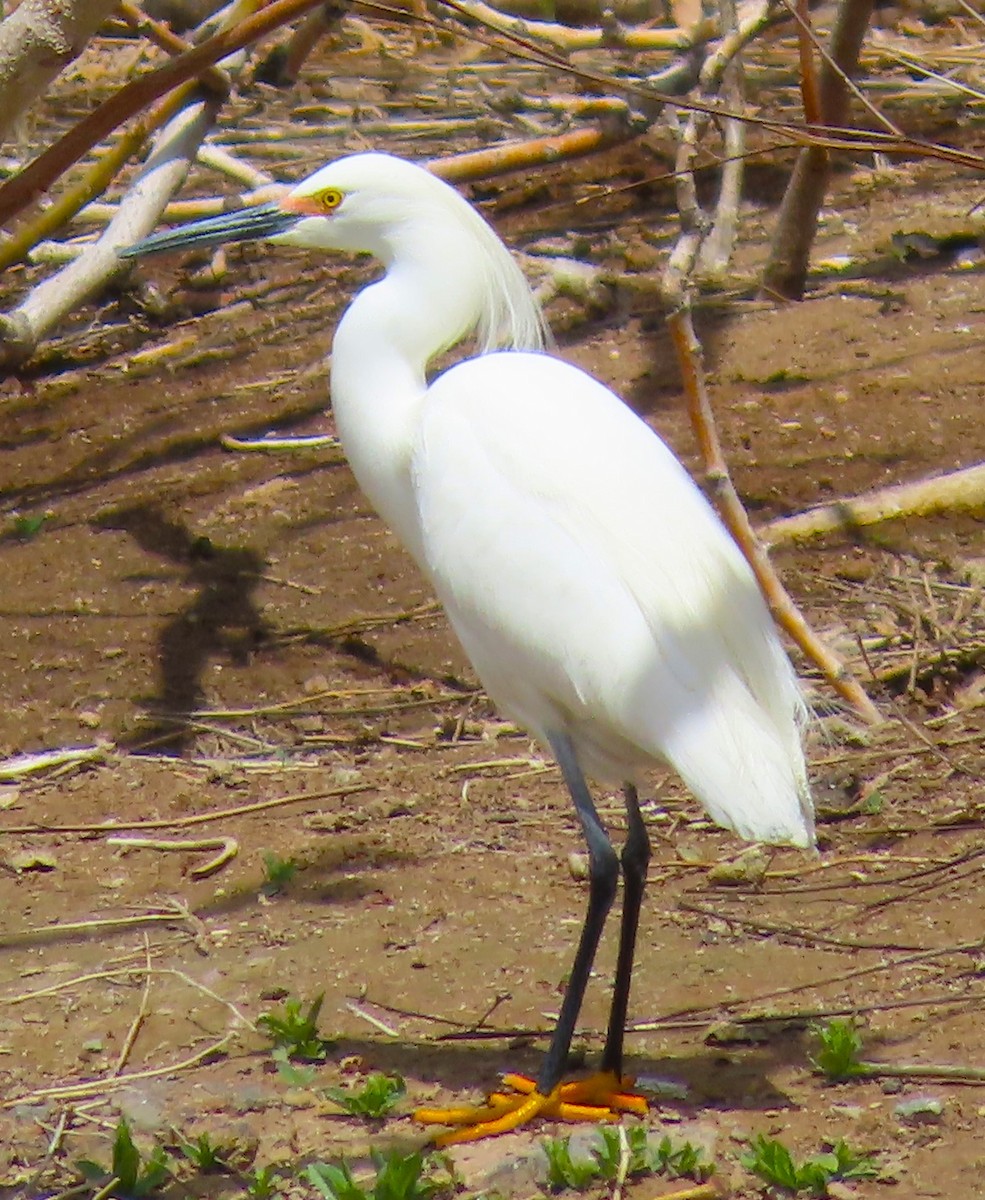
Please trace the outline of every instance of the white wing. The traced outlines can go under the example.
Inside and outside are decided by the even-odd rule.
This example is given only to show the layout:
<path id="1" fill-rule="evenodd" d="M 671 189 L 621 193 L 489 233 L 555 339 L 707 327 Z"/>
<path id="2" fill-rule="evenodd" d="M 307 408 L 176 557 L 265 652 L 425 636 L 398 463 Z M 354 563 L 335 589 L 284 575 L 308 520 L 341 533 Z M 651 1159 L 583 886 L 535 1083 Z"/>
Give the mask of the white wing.
<path id="1" fill-rule="evenodd" d="M 554 729 L 570 734 L 588 771 L 621 781 L 655 758 L 671 762 L 713 818 L 750 839 L 810 843 L 812 826 L 800 737 L 804 710 L 794 676 L 748 566 L 695 484 L 659 438 L 607 389 L 574 367 L 540 354 L 502 353 L 467 361 L 438 378 L 429 391 L 411 464 L 422 529 L 424 562 L 467 653 L 496 704 L 541 738 Z"/>

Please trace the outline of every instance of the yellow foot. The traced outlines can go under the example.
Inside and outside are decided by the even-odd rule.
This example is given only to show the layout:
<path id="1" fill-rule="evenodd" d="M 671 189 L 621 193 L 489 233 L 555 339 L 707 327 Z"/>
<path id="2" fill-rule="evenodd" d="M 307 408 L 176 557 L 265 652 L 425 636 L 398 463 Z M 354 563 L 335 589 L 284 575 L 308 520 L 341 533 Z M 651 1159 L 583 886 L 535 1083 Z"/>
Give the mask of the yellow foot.
<path id="1" fill-rule="evenodd" d="M 610 1072 L 599 1072 L 585 1079 L 558 1085 L 548 1096 L 539 1093 L 533 1080 L 523 1076 L 510 1074 L 503 1077 L 504 1085 L 513 1089 L 512 1093 L 492 1092 L 485 1105 L 443 1109 L 418 1109 L 414 1119 L 427 1124 L 453 1125 L 462 1127 L 436 1136 L 435 1143 L 440 1146 L 492 1136 L 516 1129 L 538 1116 L 567 1121 L 601 1122 L 615 1120 L 624 1112 L 645 1117 L 648 1105 L 644 1098 L 629 1091 L 635 1081 L 627 1078 L 619 1078 Z"/>

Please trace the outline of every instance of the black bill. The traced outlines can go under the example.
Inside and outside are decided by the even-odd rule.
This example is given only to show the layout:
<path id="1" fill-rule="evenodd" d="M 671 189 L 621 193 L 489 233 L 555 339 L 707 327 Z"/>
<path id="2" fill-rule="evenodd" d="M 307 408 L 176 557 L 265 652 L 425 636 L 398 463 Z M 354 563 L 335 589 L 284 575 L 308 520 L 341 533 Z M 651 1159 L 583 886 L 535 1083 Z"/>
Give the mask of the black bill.
<path id="1" fill-rule="evenodd" d="M 298 214 L 286 212 L 275 201 L 192 222 L 178 228 L 153 234 L 117 252 L 121 258 L 130 259 L 193 246 L 214 246 L 232 242 L 256 240 L 285 232 L 301 219 Z"/>

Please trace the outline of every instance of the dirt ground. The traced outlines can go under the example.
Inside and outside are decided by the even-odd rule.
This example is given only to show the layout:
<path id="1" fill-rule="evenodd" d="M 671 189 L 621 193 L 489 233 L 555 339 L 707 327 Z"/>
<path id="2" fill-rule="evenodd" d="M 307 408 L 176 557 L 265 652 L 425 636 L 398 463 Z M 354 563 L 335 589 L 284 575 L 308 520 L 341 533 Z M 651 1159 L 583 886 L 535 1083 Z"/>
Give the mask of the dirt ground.
<path id="1" fill-rule="evenodd" d="M 301 1165 L 425 1137 L 404 1114 L 374 1125 L 340 1115 L 316 1089 L 384 1070 L 405 1077 L 410 1104 L 478 1097 L 505 1068 L 535 1071 L 572 955 L 585 897 L 568 857 L 582 847 L 555 767 L 489 708 L 417 570 L 364 502 L 337 451 L 231 453 L 219 436 L 332 432 L 324 364 L 336 315 L 370 268 L 267 248 L 231 250 L 226 277 L 207 287 L 189 281 L 189 261 L 152 261 L 137 272 L 157 295 L 125 288 L 78 312 L 55 351 L 3 382 L 0 412 L 0 608 L 0 1197 L 47 1195 L 69 1185 L 77 1158 L 108 1159 L 113 1126 L 126 1113 L 143 1148 L 205 1133 L 237 1142 L 243 1163 Z M 985 934 L 982 930 L 984 545 L 980 511 L 892 524 L 773 553 L 802 609 L 870 684 L 888 722 L 863 732 L 799 661 L 819 720 L 810 738 L 822 855 L 772 852 L 758 870 L 723 871 L 745 848 L 707 823 L 671 776 L 655 774 L 649 813 L 655 844 L 631 1006 L 630 1067 L 656 1087 L 652 1126 L 704 1144 L 736 1197 L 762 1191 L 737 1160 L 749 1135 L 769 1133 L 803 1156 L 839 1138 L 878 1157 L 880 1180 L 851 1185 L 856 1196 L 985 1197 Z M 825 213 L 808 300 L 784 309 L 754 299 L 748 285 L 763 261 L 781 169 L 752 172 L 735 278 L 699 309 L 715 407 L 739 491 L 760 523 L 832 498 L 978 463 L 985 457 L 985 302 L 982 261 L 973 248 L 905 258 L 891 253 L 894 234 L 958 235 L 973 227 L 981 183 L 941 163 L 843 169 Z M 652 170 L 653 148 L 636 145 L 549 175 L 538 187 L 483 186 L 487 213 L 520 250 L 561 234 L 624 279 L 589 313 L 572 300 L 551 304 L 562 353 L 606 380 L 696 466 L 658 299 L 644 283 L 659 262 L 673 213 L 663 184 L 575 207 L 599 178 L 628 183 Z M 904 1075 L 828 1086 L 811 1070 L 810 1020 L 854 1014 L 869 1058 L 884 1064 L 979 1068 L 979 1083 Z M 285 998 L 325 993 L 320 1028 L 333 1045 L 312 1089 L 283 1082 L 253 1021 Z M 528 1197 L 538 1191 L 533 1151 L 543 1128 L 452 1152 L 465 1189 Z M 592 1057 L 604 1030 L 615 940 L 606 938 L 581 1021 L 580 1043 Z M 23 774 L 14 756 L 82 747 L 91 752 Z M 196 848 L 124 848 L 114 837 L 209 840 Z M 235 1194 L 236 1179 L 195 1179 L 170 1194 Z M 264 854 L 297 863 L 279 891 L 265 876 Z M 615 835 L 625 827 L 618 795 L 602 798 Z M 285 176 L 340 152 L 334 143 Z M 209 874 L 219 850 L 236 852 Z"/>

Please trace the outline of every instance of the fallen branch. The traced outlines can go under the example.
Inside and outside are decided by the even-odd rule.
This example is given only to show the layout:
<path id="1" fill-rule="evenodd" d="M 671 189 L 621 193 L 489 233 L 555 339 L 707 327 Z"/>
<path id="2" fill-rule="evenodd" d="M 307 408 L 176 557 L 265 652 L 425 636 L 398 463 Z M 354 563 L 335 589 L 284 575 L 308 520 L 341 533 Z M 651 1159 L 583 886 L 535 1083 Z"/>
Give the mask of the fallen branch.
<path id="1" fill-rule="evenodd" d="M 860 496 L 832 502 L 800 514 L 771 521 L 757 531 L 765 545 L 772 546 L 805 540 L 834 532 L 851 533 L 859 528 L 902 517 L 925 517 L 936 513 L 975 510 L 985 507 L 985 464 L 978 464 L 946 475 L 910 483 L 896 485 Z"/>
<path id="2" fill-rule="evenodd" d="M 865 1060 L 858 1062 L 861 1074 L 871 1077 L 918 1078 L 973 1084 L 985 1084 L 985 1068 L 967 1066 L 923 1064 L 886 1064 Z"/>

